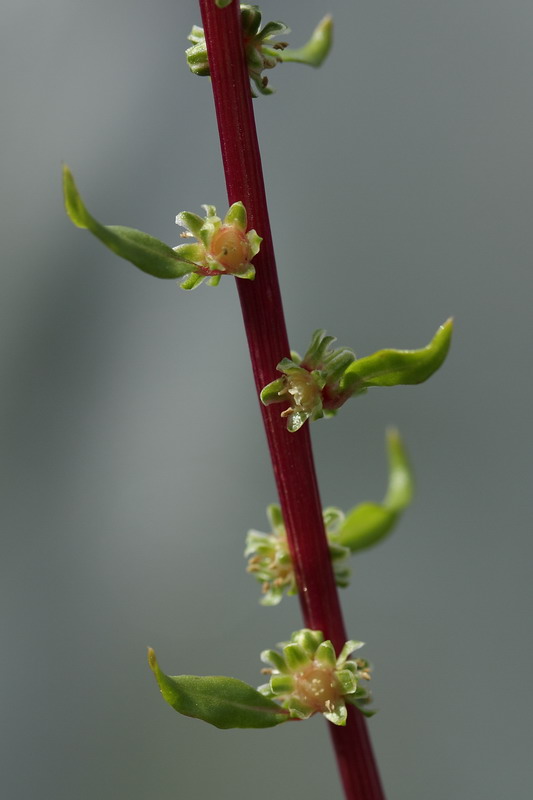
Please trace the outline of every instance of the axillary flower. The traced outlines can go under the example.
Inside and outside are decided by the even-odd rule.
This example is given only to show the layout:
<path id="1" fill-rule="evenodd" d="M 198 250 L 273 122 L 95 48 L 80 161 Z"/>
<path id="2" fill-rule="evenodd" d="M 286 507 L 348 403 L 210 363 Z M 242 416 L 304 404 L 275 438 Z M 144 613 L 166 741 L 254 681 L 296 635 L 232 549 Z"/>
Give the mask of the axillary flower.
<path id="1" fill-rule="evenodd" d="M 232 205 L 222 221 L 216 214 L 216 208 L 211 205 L 203 205 L 207 215 L 203 218 L 190 212 L 183 212 L 177 215 L 175 223 L 187 229 L 181 234 L 182 238 L 197 238 L 197 242 L 183 244 L 173 248 L 180 258 L 191 263 L 191 270 L 180 284 L 183 289 L 194 289 L 207 278 L 207 283 L 214 286 L 219 283 L 221 275 L 226 274 L 241 278 L 251 279 L 255 278 L 255 269 L 251 262 L 253 258 L 259 251 L 262 240 L 254 230 L 247 231 L 247 213 L 242 201 Z"/>
<path id="2" fill-rule="evenodd" d="M 355 705 L 365 712 L 363 707 L 371 700 L 368 691 L 360 685 L 360 680 L 370 680 L 370 666 L 365 659 L 350 660 L 348 656 L 363 646 L 363 642 L 347 641 L 338 657 L 330 640 L 324 640 L 323 632 L 303 629 L 293 633 L 290 642 L 281 643 L 282 652 L 266 649 L 261 655 L 261 661 L 273 665 L 262 672 L 270 675 L 270 682 L 257 690 L 271 699 L 278 700 L 284 708 L 288 709 L 293 718 L 306 719 L 316 713 L 321 713 L 333 724 L 344 726 L 347 719 L 346 702 Z"/>
<path id="3" fill-rule="evenodd" d="M 287 429 L 291 432 L 296 432 L 308 419 L 316 420 L 326 416 L 333 416 L 336 412 L 339 381 L 345 370 L 355 359 L 355 354 L 347 348 L 330 349 L 331 343 L 335 341 L 335 337 L 327 336 L 324 330 L 317 330 L 313 335 L 310 346 L 303 358 L 293 351 L 290 359 L 284 358 L 276 367 L 284 376 L 273 381 L 261 390 L 260 399 L 264 405 L 289 401 L 289 406 L 281 413 L 281 417 L 287 417 Z"/>
<path id="4" fill-rule="evenodd" d="M 270 606 L 277 605 L 281 600 L 285 591 L 289 596 L 297 593 L 297 588 L 292 561 L 289 550 L 284 522 L 281 509 L 278 505 L 272 504 L 267 509 L 267 514 L 271 527 L 271 533 L 264 533 L 254 530 L 248 531 L 244 556 L 249 558 L 247 570 L 261 582 L 263 595 L 260 601 L 261 605 Z M 344 588 L 349 584 L 350 568 L 345 564 L 351 550 L 331 540 L 344 520 L 344 514 L 338 509 L 330 507 L 323 511 L 323 518 L 328 540 L 329 552 L 333 566 L 336 584 Z"/>
<path id="5" fill-rule="evenodd" d="M 260 93 L 265 95 L 270 94 L 274 91 L 268 84 L 268 78 L 262 74 L 263 70 L 272 69 L 282 61 L 281 53 L 287 46 L 287 42 L 272 42 L 273 37 L 289 33 L 290 29 L 283 23 L 278 21 L 268 23 L 261 29 L 262 14 L 258 6 L 247 4 L 241 4 L 240 11 L 245 53 L 249 76 L 251 81 Z M 194 25 L 188 38 L 193 44 L 186 51 L 187 60 L 190 70 L 197 75 L 206 76 L 210 74 L 204 30 L 200 26 Z M 258 96 L 252 91 L 253 97 Z"/>

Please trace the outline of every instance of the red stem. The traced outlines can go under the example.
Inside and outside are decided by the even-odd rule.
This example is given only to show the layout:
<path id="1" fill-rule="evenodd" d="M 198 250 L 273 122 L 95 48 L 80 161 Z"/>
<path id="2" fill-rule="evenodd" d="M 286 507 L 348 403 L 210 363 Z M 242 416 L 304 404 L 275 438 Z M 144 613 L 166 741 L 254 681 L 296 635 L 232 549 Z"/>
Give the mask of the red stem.
<path id="1" fill-rule="evenodd" d="M 254 259 L 257 278 L 253 281 L 236 279 L 257 392 L 280 375 L 276 371 L 276 364 L 290 353 L 276 268 L 248 75 L 245 61 L 237 0 L 224 9 L 219 9 L 213 0 L 199 0 L 207 45 L 212 84 L 229 204 L 242 200 L 247 210 L 249 228 L 255 228 L 263 240 L 259 254 Z M 260 405 L 297 581 L 302 612 L 307 627 L 322 631 L 339 652 L 347 638 L 327 545 L 308 425 L 296 433 L 288 433 L 277 406 L 264 407 Z M 346 796 L 350 800 L 384 800 L 364 718 L 356 708 L 350 707 L 347 727 L 329 725 Z"/>

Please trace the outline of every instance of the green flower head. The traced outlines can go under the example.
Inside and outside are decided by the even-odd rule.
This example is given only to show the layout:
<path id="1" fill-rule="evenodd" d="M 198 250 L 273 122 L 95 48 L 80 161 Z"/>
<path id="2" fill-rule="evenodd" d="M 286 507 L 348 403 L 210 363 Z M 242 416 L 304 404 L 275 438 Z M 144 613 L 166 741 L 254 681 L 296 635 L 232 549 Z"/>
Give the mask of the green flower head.
<path id="1" fill-rule="evenodd" d="M 262 585 L 262 593 L 261 604 L 267 606 L 277 605 L 281 600 L 285 591 L 289 595 L 297 594 L 297 588 L 292 561 L 289 550 L 281 508 L 274 504 L 267 507 L 267 514 L 271 527 L 271 533 L 264 533 L 254 530 L 248 532 L 244 556 L 249 558 L 247 571 L 254 575 Z M 344 587 L 349 584 L 350 570 L 345 561 L 351 553 L 349 549 L 331 539 L 337 532 L 345 516 L 339 509 L 328 508 L 323 511 L 324 524 L 329 541 L 329 551 L 332 562 L 337 585 Z"/>
<path id="2" fill-rule="evenodd" d="M 352 653 L 363 646 L 363 642 L 347 641 L 338 657 L 330 640 L 324 640 L 323 632 L 303 629 L 293 633 L 290 642 L 281 643 L 282 652 L 267 650 L 261 654 L 261 660 L 271 666 L 262 671 L 270 676 L 269 683 L 259 687 L 258 691 L 271 699 L 279 701 L 290 713 L 293 718 L 306 719 L 316 713 L 322 713 L 331 723 L 342 726 L 346 724 L 347 716 L 346 702 L 361 707 L 371 700 L 368 691 L 359 684 L 370 679 L 370 666 L 365 659 L 348 659 Z"/>
<path id="3" fill-rule="evenodd" d="M 240 9 L 244 46 L 249 77 L 256 89 L 262 94 L 270 94 L 274 91 L 268 84 L 268 78 L 262 72 L 273 68 L 282 61 L 281 53 L 287 46 L 287 42 L 272 42 L 273 37 L 289 33 L 290 29 L 283 23 L 278 21 L 267 23 L 261 30 L 261 11 L 257 5 L 241 4 Z M 193 45 L 186 50 L 186 55 L 189 67 L 193 73 L 203 76 L 210 74 L 205 37 L 203 28 L 194 25 L 188 38 Z M 252 89 L 252 96 L 256 96 Z"/>
<path id="4" fill-rule="evenodd" d="M 261 392 L 260 398 L 264 405 L 275 403 L 289 402 L 289 406 L 281 413 L 281 417 L 287 417 L 287 429 L 295 433 L 308 419 L 313 420 L 334 415 L 339 404 L 338 400 L 339 380 L 345 370 L 355 359 L 355 354 L 347 348 L 329 349 L 335 338 L 327 335 L 322 329 L 314 332 L 310 346 L 303 359 L 295 352 L 291 353 L 291 359 L 285 358 L 276 366 L 284 376 L 268 384 Z"/>
<path id="5" fill-rule="evenodd" d="M 191 263 L 191 269 L 180 286 L 185 289 L 195 289 L 206 277 L 209 285 L 218 285 L 221 275 L 228 274 L 241 278 L 254 279 L 256 270 L 251 263 L 252 259 L 259 252 L 261 240 L 254 229 L 247 232 L 247 212 L 241 201 L 232 205 L 222 221 L 216 214 L 216 207 L 209 205 L 203 205 L 207 215 L 203 218 L 190 212 L 183 212 L 177 215 L 175 223 L 187 229 L 181 234 L 182 238 L 196 238 L 198 242 L 179 245 L 173 249 L 183 260 Z"/>

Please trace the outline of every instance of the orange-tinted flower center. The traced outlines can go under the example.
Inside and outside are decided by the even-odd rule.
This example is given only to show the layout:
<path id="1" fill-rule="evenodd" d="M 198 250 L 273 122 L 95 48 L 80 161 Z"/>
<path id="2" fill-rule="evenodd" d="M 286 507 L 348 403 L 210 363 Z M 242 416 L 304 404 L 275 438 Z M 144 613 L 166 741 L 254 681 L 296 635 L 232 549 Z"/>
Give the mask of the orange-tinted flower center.
<path id="1" fill-rule="evenodd" d="M 210 246 L 210 255 L 217 261 L 224 266 L 227 271 L 231 273 L 237 272 L 248 263 L 250 250 L 248 240 L 245 234 L 233 226 L 222 226 L 212 238 Z"/>

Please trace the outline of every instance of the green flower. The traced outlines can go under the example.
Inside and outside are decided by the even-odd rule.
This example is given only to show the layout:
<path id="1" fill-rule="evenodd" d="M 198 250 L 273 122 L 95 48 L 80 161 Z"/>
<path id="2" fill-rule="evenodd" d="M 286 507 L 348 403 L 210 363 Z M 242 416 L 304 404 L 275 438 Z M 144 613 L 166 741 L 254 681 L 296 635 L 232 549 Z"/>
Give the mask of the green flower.
<path id="1" fill-rule="evenodd" d="M 273 69 L 276 65 L 282 61 L 281 52 L 288 46 L 286 42 L 272 42 L 273 37 L 290 33 L 290 28 L 280 21 L 269 22 L 261 30 L 261 13 L 258 6 L 252 5 L 241 5 L 241 21 L 243 29 L 245 53 L 250 79 L 260 93 L 265 95 L 273 93 L 274 89 L 269 86 L 267 76 L 262 75 L 263 70 Z"/>
<path id="2" fill-rule="evenodd" d="M 295 352 L 291 353 L 291 359 L 285 358 L 276 367 L 284 376 L 268 384 L 261 392 L 260 398 L 264 405 L 289 401 L 289 406 L 281 413 L 281 417 L 287 417 L 287 427 L 290 432 L 296 432 L 308 419 L 315 420 L 336 414 L 337 398 L 339 391 L 339 381 L 345 370 L 355 359 L 355 354 L 347 348 L 341 348 L 331 351 L 330 346 L 336 337 L 327 336 L 323 330 L 317 330 L 314 334 L 309 348 L 303 359 Z"/>
<path id="3" fill-rule="evenodd" d="M 267 514 L 271 527 L 271 533 L 264 533 L 254 530 L 248 531 L 244 556 L 249 558 L 247 571 L 254 575 L 262 585 L 263 596 L 260 601 L 262 605 L 269 606 L 277 605 L 281 600 L 285 591 L 289 596 L 298 593 L 281 508 L 274 504 L 267 507 Z M 350 570 L 345 562 L 350 553 L 350 549 L 331 540 L 329 540 L 329 550 L 337 585 L 343 587 L 349 584 Z M 323 513 L 324 524 L 328 537 L 337 535 L 338 531 L 344 520 L 344 514 L 337 508 L 326 508 Z"/>
<path id="4" fill-rule="evenodd" d="M 179 245 L 173 249 L 183 261 L 191 263 L 192 268 L 180 285 L 185 289 L 194 289 L 207 277 L 209 285 L 218 285 L 221 275 L 226 274 L 254 280 L 255 270 L 250 260 L 259 252 L 261 239 L 254 229 L 247 232 L 247 214 L 242 201 L 232 204 L 223 221 L 216 214 L 216 207 L 209 205 L 203 205 L 207 215 L 203 218 L 190 212 L 183 212 L 177 215 L 176 223 L 188 230 L 180 235 L 184 238 L 196 238 L 198 242 Z"/>
<path id="5" fill-rule="evenodd" d="M 303 629 L 292 634 L 290 642 L 280 643 L 282 654 L 275 650 L 265 650 L 261 655 L 261 660 L 272 666 L 262 671 L 270 676 L 269 683 L 259 687 L 258 691 L 267 697 L 281 703 L 282 707 L 288 710 L 293 718 L 306 719 L 316 713 L 321 713 L 333 724 L 344 726 L 347 719 L 346 702 L 360 707 L 371 701 L 367 690 L 359 684 L 361 680 L 370 680 L 370 666 L 365 659 L 350 660 L 348 656 L 363 646 L 363 642 L 347 641 L 338 657 L 330 640 L 324 640 L 323 632 Z"/>
<path id="6" fill-rule="evenodd" d="M 265 95 L 270 94 L 274 91 L 268 84 L 268 78 L 262 75 L 263 70 L 272 69 L 282 60 L 281 53 L 288 45 L 284 42 L 272 42 L 273 37 L 291 32 L 289 28 L 282 22 L 269 22 L 260 31 L 261 19 L 261 11 L 257 5 L 242 4 L 240 8 L 245 54 L 250 79 L 260 93 Z M 189 67 L 193 73 L 204 76 L 210 74 L 205 37 L 203 28 L 194 25 L 188 38 L 193 44 L 185 51 Z M 257 96 L 252 89 L 252 96 Z"/>
<path id="7" fill-rule="evenodd" d="M 310 38 L 302 47 L 295 49 L 289 48 L 286 42 L 272 42 L 273 37 L 289 33 L 290 29 L 282 22 L 269 22 L 261 30 L 261 11 L 257 5 L 241 4 L 240 9 L 244 48 L 249 77 L 257 90 L 265 96 L 274 92 L 267 79 L 261 72 L 274 68 L 279 62 L 289 62 L 300 63 L 317 68 L 321 66 L 331 49 L 333 37 L 333 22 L 330 15 L 325 16 L 317 25 Z M 209 76 L 210 72 L 204 31 L 201 27 L 194 25 L 188 38 L 193 45 L 186 50 L 187 61 L 191 71 L 196 75 Z M 215 0 L 219 8 L 228 5 L 231 0 Z M 257 96 L 252 89 L 252 96 Z"/>

